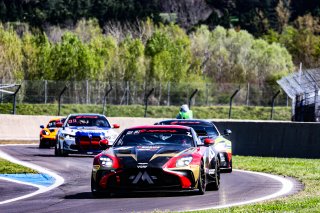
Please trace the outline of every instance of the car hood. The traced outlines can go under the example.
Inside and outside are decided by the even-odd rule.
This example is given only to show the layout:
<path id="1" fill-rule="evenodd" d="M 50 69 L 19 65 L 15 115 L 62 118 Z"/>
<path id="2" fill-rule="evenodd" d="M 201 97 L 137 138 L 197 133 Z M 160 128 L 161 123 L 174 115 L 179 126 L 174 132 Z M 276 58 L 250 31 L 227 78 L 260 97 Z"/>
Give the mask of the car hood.
<path id="1" fill-rule="evenodd" d="M 121 162 L 124 168 L 129 167 L 137 168 L 156 167 L 161 167 L 169 160 L 173 157 L 180 155 L 185 155 L 193 153 L 196 148 L 195 147 L 171 146 L 126 146 L 122 147 L 116 147 L 110 148 L 107 152 L 111 154 L 116 156 Z"/>

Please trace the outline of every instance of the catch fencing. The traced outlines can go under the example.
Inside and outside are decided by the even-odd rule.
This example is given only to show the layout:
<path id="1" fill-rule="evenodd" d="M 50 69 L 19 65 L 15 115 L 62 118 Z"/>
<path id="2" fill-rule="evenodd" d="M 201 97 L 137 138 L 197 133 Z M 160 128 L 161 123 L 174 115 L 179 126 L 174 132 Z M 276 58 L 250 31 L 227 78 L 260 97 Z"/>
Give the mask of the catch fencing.
<path id="1" fill-rule="evenodd" d="M 235 91 L 240 89 L 233 101 L 233 105 L 256 106 L 270 106 L 273 95 L 281 88 L 277 85 L 240 84 L 220 83 L 199 83 L 190 81 L 185 83 L 163 82 L 112 82 L 90 81 L 80 81 L 74 82 L 54 81 L 42 80 L 40 81 L 4 82 L 2 83 L 11 84 L 20 84 L 21 88 L 17 95 L 17 99 L 18 103 L 36 103 L 41 104 L 58 103 L 60 94 L 62 104 L 103 104 L 105 96 L 107 104 L 118 105 L 143 105 L 145 102 L 145 96 L 153 87 L 154 89 L 148 101 L 149 105 L 176 106 L 188 103 L 190 95 L 197 89 L 198 91 L 192 100 L 192 105 L 201 106 L 224 105 L 228 105 L 230 98 Z M 291 104 L 286 94 L 281 94 L 277 97 L 276 106 L 287 106 Z M 11 102 L 10 98 L 2 98 L 0 102 Z M 0 91 L 0 98 L 6 95 Z M 66 88 L 63 94 L 60 93 Z M 109 94 L 105 94 L 109 90 Z"/>

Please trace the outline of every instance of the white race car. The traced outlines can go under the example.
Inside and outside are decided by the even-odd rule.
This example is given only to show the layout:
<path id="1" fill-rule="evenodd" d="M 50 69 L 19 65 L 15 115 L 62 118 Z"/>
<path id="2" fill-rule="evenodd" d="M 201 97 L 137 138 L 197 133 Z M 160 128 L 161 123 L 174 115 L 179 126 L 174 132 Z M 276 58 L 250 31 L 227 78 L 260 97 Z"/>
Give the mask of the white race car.
<path id="1" fill-rule="evenodd" d="M 55 156 L 66 156 L 70 153 L 96 154 L 101 152 L 102 148 L 99 144 L 100 140 L 104 139 L 108 140 L 109 144 L 113 144 L 118 135 L 118 133 L 112 129 L 121 127 L 117 124 L 114 124 L 112 128 L 109 122 L 105 116 L 100 114 L 70 114 L 66 119 L 59 130 L 57 134 L 56 142 L 55 147 Z"/>

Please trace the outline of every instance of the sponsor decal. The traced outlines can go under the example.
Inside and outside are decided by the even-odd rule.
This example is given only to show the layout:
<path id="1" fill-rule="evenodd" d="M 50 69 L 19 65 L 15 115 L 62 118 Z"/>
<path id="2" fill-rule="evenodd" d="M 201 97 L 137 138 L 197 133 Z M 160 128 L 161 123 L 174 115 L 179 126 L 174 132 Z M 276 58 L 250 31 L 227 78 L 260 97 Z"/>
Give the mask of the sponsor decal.
<path id="1" fill-rule="evenodd" d="M 215 169 L 209 169 L 208 173 L 210 174 L 208 175 L 212 175 L 215 174 Z"/>
<path id="2" fill-rule="evenodd" d="M 149 163 L 138 163 L 137 168 L 147 168 L 148 164 Z"/>
<path id="3" fill-rule="evenodd" d="M 139 182 L 147 182 L 149 184 L 154 184 L 153 179 L 156 180 L 154 179 L 158 179 L 154 176 L 150 176 L 146 171 L 142 172 L 139 172 L 137 176 L 133 177 L 135 176 L 131 176 L 130 179 L 133 179 L 132 183 L 135 184 L 137 184 Z"/>
<path id="4" fill-rule="evenodd" d="M 159 149 L 161 147 L 159 146 L 137 146 L 137 149 L 140 151 L 154 151 Z"/>
<path id="5" fill-rule="evenodd" d="M 178 130 L 170 129 L 143 129 L 139 131 L 141 132 L 139 133 L 176 133 L 177 131 Z"/>

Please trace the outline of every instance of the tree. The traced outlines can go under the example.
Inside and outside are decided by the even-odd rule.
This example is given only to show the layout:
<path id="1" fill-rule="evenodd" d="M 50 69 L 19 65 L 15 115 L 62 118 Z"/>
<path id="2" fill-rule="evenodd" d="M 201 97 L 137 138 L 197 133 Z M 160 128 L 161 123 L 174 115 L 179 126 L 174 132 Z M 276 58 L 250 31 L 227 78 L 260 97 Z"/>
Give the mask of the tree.
<path id="1" fill-rule="evenodd" d="M 171 24 L 167 26 L 161 25 L 154 33 L 146 43 L 146 50 L 145 54 L 150 58 L 150 69 L 148 72 L 148 76 L 152 79 L 167 81 L 180 82 L 186 79 L 189 67 L 191 66 L 191 58 L 190 39 L 181 28 L 176 25 Z"/>
<path id="2" fill-rule="evenodd" d="M 100 66 L 96 59 L 94 52 L 90 49 L 88 45 L 82 43 L 80 39 L 73 33 L 67 32 L 62 36 L 62 41 L 54 46 L 51 52 L 50 58 L 51 60 L 51 65 L 53 68 L 54 80 L 67 80 L 76 81 L 88 79 L 96 79 L 99 75 Z"/>
<path id="3" fill-rule="evenodd" d="M 25 33 L 23 37 L 23 66 L 24 72 L 25 74 L 24 79 L 31 80 L 40 80 L 53 79 L 52 68 L 50 62 L 50 57 L 52 46 L 47 37 L 46 34 L 42 33 L 35 35 L 29 33 Z"/>
<path id="4" fill-rule="evenodd" d="M 0 79 L 10 80 L 15 79 L 23 79 L 22 66 L 22 44 L 20 39 L 14 31 L 9 25 L 7 29 L 6 30 L 0 22 Z"/>

